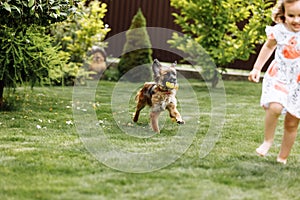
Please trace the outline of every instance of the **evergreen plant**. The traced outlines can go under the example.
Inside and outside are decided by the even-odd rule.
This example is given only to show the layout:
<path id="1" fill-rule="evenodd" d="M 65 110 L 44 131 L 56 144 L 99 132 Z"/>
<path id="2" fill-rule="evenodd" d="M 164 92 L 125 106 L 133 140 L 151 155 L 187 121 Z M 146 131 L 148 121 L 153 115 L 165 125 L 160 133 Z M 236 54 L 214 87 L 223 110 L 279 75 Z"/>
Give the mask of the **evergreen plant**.
<path id="1" fill-rule="evenodd" d="M 150 68 L 152 61 L 152 52 L 150 38 L 147 31 L 146 26 L 146 20 L 140 8 L 133 18 L 129 29 L 126 33 L 126 41 L 124 46 L 122 55 L 118 64 L 118 68 L 120 76 L 122 76 L 131 70 L 130 81 L 134 82 L 138 82 L 147 80 L 151 80 L 151 68 Z M 138 66 L 143 66 L 141 68 Z"/>

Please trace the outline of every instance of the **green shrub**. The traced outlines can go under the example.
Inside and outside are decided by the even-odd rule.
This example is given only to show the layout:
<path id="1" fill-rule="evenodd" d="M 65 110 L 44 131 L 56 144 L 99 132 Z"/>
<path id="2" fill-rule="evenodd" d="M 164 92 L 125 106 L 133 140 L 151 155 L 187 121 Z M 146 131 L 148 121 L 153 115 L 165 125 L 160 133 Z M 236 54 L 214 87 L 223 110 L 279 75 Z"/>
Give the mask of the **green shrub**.
<path id="1" fill-rule="evenodd" d="M 61 45 L 63 51 L 67 52 L 69 56 L 69 63 L 60 72 L 58 69 L 57 73 L 63 73 L 64 79 L 69 80 L 75 76 L 83 78 L 88 76 L 89 72 L 85 72 L 84 66 L 88 66 L 90 59 L 87 52 L 89 52 L 94 45 L 101 47 L 105 47 L 107 45 L 103 41 L 106 35 L 110 30 L 104 23 L 102 20 L 107 12 L 107 5 L 96 0 L 89 3 L 87 7 L 86 5 L 85 7 L 86 1 L 82 1 L 78 6 L 77 11 L 81 15 L 70 15 L 65 21 L 56 24 L 52 28 L 52 32 L 54 36 L 55 34 L 57 44 Z"/>
<path id="2" fill-rule="evenodd" d="M 60 49 L 56 46 L 52 46 L 52 38 L 48 35 L 49 29 L 49 25 L 53 23 L 65 20 L 70 13 L 74 12 L 74 7 L 78 0 L 60 0 L 54 1 L 36 0 L 9 1 L 0 1 L 0 66 L 0 108 L 3 104 L 3 97 L 4 87 L 15 87 L 26 82 L 30 82 L 32 86 L 35 82 L 39 81 L 42 83 L 48 82 L 49 69 L 52 62 L 56 62 L 55 66 L 63 64 L 64 60 L 59 57 L 57 53 Z"/>
<path id="3" fill-rule="evenodd" d="M 66 60 L 59 52 L 59 47 L 52 45 L 53 40 L 49 35 L 45 34 L 45 28 L 35 25 L 29 26 L 25 32 L 19 32 L 12 28 L 10 28 L 4 25 L 5 26 L 1 26 L 0 42 L 4 44 L 1 49 L 0 62 L 2 66 L 0 69 L 0 80 L 4 81 L 6 87 L 15 87 L 19 84 L 23 84 L 25 82 L 29 82 L 33 86 L 36 82 L 40 82 L 42 84 L 49 84 L 53 80 L 57 78 L 48 72 L 56 68 L 60 68 L 66 64 Z"/>
<path id="4" fill-rule="evenodd" d="M 104 73 L 103 79 L 105 80 L 114 81 L 118 81 L 119 79 L 119 72 L 117 68 L 115 67 L 111 67 L 107 69 Z"/>
<path id="5" fill-rule="evenodd" d="M 247 60 L 251 54 L 255 52 L 256 45 L 263 43 L 265 37 L 264 26 L 271 24 L 271 12 L 270 8 L 274 1 L 262 0 L 253 1 L 235 0 L 217 0 L 213 1 L 185 0 L 171 0 L 171 6 L 179 10 L 180 14 L 174 13 L 176 24 L 180 25 L 185 35 L 183 38 L 175 34 L 174 34 L 172 43 L 174 47 L 178 46 L 183 51 L 193 56 L 194 46 L 196 45 L 187 45 L 192 40 L 199 45 L 202 46 L 218 67 L 225 68 L 236 59 Z M 200 59 L 194 58 L 197 63 Z M 182 45 L 178 44 L 183 41 Z M 211 71 L 215 74 L 214 70 Z"/>
<path id="6" fill-rule="evenodd" d="M 131 81 L 137 81 L 135 82 L 143 81 L 151 79 L 151 74 L 150 63 L 152 63 L 152 51 L 151 47 L 152 47 L 148 33 L 146 29 L 146 20 L 140 8 L 134 17 L 133 17 L 130 28 L 126 33 L 126 42 L 123 49 L 123 53 L 121 57 L 118 65 L 118 69 L 120 74 L 120 77 L 137 66 L 144 65 L 145 67 L 142 73 L 132 73 Z"/>

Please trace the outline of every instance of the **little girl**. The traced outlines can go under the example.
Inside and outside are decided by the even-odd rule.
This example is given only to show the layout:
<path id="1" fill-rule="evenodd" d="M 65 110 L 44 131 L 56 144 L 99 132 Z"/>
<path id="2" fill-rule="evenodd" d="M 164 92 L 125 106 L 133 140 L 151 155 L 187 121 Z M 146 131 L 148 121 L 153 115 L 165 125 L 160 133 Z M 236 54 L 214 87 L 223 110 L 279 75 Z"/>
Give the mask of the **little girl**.
<path id="1" fill-rule="evenodd" d="M 295 110 L 300 110 L 296 100 L 287 102 L 289 97 L 293 94 L 298 97 L 300 90 L 297 90 L 297 86 L 300 79 L 300 0 L 279 0 L 276 9 L 273 14 L 273 19 L 277 24 L 274 26 L 270 26 L 266 27 L 267 39 L 260 52 L 252 70 L 249 75 L 248 80 L 255 82 L 259 82 L 260 72 L 263 66 L 276 48 L 275 57 L 268 69 L 264 77 L 262 89 L 261 104 L 264 108 L 266 113 L 265 119 L 264 142 L 255 151 L 261 156 L 265 156 L 273 143 L 274 135 L 279 116 L 288 108 L 289 113 L 285 116 L 285 130 L 280 152 L 277 158 L 277 161 L 285 164 L 291 148 L 296 137 L 298 122 L 293 115 Z M 300 117 L 300 114 L 295 116 Z"/>

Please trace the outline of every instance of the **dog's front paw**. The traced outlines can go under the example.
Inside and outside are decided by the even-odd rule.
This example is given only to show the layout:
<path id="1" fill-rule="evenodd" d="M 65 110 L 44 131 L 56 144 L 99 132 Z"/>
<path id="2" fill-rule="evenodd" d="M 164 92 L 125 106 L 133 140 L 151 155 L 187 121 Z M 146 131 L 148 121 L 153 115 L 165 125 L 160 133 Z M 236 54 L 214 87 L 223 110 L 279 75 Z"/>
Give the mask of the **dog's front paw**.
<path id="1" fill-rule="evenodd" d="M 179 124 L 185 124 L 185 121 L 183 120 L 181 120 L 176 122 Z"/>

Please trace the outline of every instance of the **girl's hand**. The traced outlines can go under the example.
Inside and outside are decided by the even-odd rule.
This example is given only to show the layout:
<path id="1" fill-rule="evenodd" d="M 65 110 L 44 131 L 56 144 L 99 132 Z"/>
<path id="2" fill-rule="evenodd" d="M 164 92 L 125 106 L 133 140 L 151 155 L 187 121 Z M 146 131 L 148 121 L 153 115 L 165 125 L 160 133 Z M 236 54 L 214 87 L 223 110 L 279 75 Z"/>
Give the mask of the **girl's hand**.
<path id="1" fill-rule="evenodd" d="M 260 78 L 260 71 L 256 69 L 253 69 L 249 74 L 248 79 L 249 81 L 258 83 Z"/>

